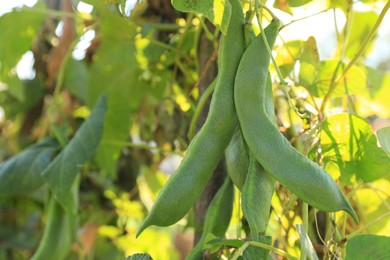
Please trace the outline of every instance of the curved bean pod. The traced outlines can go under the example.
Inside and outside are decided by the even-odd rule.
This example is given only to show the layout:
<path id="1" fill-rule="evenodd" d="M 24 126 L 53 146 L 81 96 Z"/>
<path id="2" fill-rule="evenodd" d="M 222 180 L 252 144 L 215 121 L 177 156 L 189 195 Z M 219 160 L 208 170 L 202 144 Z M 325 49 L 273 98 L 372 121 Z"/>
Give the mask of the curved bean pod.
<path id="1" fill-rule="evenodd" d="M 240 62 L 235 81 L 234 97 L 238 118 L 240 123 L 244 138 L 251 152 L 258 162 L 277 180 L 306 202 L 311 205 L 321 210 L 329 212 L 344 210 L 350 214 L 357 223 L 358 220 L 357 215 L 335 182 L 323 169 L 292 147 L 279 131 L 268 115 L 264 105 L 258 109 L 254 109 L 258 103 L 265 104 L 265 90 L 266 80 L 270 58 L 260 34 L 252 43 L 245 52 Z M 275 41 L 280 26 L 279 22 L 273 22 L 265 30 L 265 34 L 269 45 L 272 47 Z"/>
<path id="2" fill-rule="evenodd" d="M 219 73 L 212 99 L 208 116 L 205 123 L 199 132 L 194 138 L 190 145 L 186 154 L 176 172 L 170 178 L 159 194 L 158 197 L 149 214 L 137 232 L 137 236 L 146 228 L 151 225 L 166 226 L 172 225 L 184 217 L 196 201 L 205 187 L 212 173 L 216 167 L 228 144 L 238 123 L 234 105 L 234 91 L 233 86 L 236 73 L 239 62 L 244 51 L 244 41 L 243 30 L 244 18 L 240 0 L 231 0 L 232 12 L 227 32 L 220 46 L 218 63 Z"/>

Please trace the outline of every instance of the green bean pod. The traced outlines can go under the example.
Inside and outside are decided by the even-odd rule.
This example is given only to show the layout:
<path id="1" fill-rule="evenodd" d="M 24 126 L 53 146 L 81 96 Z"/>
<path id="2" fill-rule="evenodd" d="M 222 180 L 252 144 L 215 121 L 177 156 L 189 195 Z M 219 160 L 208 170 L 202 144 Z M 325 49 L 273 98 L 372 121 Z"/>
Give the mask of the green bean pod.
<path id="1" fill-rule="evenodd" d="M 323 211 L 332 212 L 340 210 L 344 210 L 350 214 L 357 223 L 358 220 L 357 215 L 335 182 L 323 169 L 292 147 L 279 131 L 270 118 L 266 110 L 265 105 L 256 110 L 256 105 L 260 103 L 265 104 L 265 92 L 266 80 L 270 59 L 270 57 L 260 34 L 252 43 L 245 52 L 240 62 L 235 81 L 234 97 L 237 114 L 240 123 L 244 138 L 251 152 L 256 159 L 264 168 L 268 172 L 277 180 L 306 202 L 311 205 Z M 272 22 L 264 31 L 270 48 L 274 44 L 280 24 L 279 22 Z"/>
<path id="2" fill-rule="evenodd" d="M 224 236 L 229 225 L 232 214 L 233 206 L 234 194 L 234 190 L 233 185 L 230 179 L 227 176 L 224 183 L 220 188 L 214 197 L 206 213 L 204 225 L 202 235 L 199 241 L 186 258 L 186 260 L 192 260 L 203 259 L 203 249 L 205 245 L 207 236 L 210 233 L 217 237 L 224 237 Z"/>
<path id="3" fill-rule="evenodd" d="M 196 201 L 205 187 L 211 175 L 218 163 L 230 141 L 238 122 L 234 105 L 234 90 L 233 88 L 235 77 L 239 62 L 244 51 L 244 40 L 243 31 L 244 17 L 240 1 L 238 0 L 231 0 L 232 8 L 232 12 L 226 35 L 222 40 L 219 52 L 218 65 L 219 71 L 215 88 L 212 99 L 208 116 L 205 123 L 199 132 L 194 138 L 190 145 L 186 154 L 176 172 L 170 178 L 159 194 L 157 199 L 147 217 L 137 232 L 137 236 L 146 228 L 151 225 L 166 226 L 172 225 L 184 217 Z"/>
<path id="4" fill-rule="evenodd" d="M 38 247 L 38 248 L 30 260 L 36 260 L 59 259 L 57 260 L 65 259 L 69 251 L 73 240 L 76 227 L 77 217 L 70 212 L 66 212 L 61 206 L 55 199 L 54 196 L 52 196 L 48 206 L 47 224 L 46 224 L 43 236 Z"/>

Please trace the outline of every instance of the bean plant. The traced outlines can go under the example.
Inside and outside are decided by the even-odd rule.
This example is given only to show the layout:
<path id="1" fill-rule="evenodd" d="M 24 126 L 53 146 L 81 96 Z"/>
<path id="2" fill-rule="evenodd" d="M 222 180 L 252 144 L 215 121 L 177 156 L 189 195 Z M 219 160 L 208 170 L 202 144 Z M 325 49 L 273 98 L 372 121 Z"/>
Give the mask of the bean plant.
<path id="1" fill-rule="evenodd" d="M 0 259 L 360 259 L 385 259 L 390 257 L 390 193 L 390 120 L 389 85 L 390 79 L 390 57 L 384 54 L 381 65 L 371 65 L 385 31 L 389 29 L 385 21 L 390 1 L 322 1 L 200 0 L 144 1 L 46 0 L 0 12 L 0 100 L 1 158 L 0 174 Z M 333 34 L 325 43 L 335 42 L 333 52 L 324 55 L 322 42 L 312 34 L 292 39 L 292 27 L 296 35 L 325 15 L 333 19 L 327 26 Z M 304 17 L 297 16 L 303 9 L 315 11 Z M 176 161 L 178 166 L 165 167 Z"/>

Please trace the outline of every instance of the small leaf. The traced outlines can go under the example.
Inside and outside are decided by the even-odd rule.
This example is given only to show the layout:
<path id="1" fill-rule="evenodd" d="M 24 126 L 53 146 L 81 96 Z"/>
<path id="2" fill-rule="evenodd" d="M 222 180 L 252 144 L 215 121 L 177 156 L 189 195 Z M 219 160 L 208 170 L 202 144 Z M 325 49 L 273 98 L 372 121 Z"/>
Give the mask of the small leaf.
<path id="1" fill-rule="evenodd" d="M 86 102 L 87 96 L 88 75 L 88 71 L 86 65 L 82 61 L 78 61 L 73 59 L 69 59 L 66 65 L 64 77 L 64 86 L 74 95 L 83 102 Z"/>
<path id="2" fill-rule="evenodd" d="M 301 249 L 301 255 L 304 251 L 304 253 L 310 260 L 317 260 L 319 259 L 311 242 L 309 237 L 306 232 L 303 225 L 301 224 L 297 224 L 296 227 L 300 237 Z"/>
<path id="3" fill-rule="evenodd" d="M 382 128 L 377 131 L 377 135 L 382 148 L 388 153 L 390 154 L 390 127 L 386 127 Z"/>
<path id="4" fill-rule="evenodd" d="M 47 138 L 29 147 L 20 153 L 12 157 L 0 165 L 0 195 L 28 195 L 40 187 L 44 183 L 44 179 L 41 176 L 42 171 L 48 166 L 54 153 L 59 147 L 58 143 L 52 138 Z"/>
<path id="5" fill-rule="evenodd" d="M 390 259 L 390 237 L 373 235 L 371 234 L 366 234 L 364 235 L 359 235 L 349 239 L 347 244 L 346 251 L 346 260 L 357 260 L 378 259 Z"/>
<path id="6" fill-rule="evenodd" d="M 74 206 L 69 196 L 73 184 L 81 166 L 88 160 L 91 158 L 99 144 L 100 140 L 102 136 L 104 116 L 107 108 L 106 102 L 106 96 L 102 95 L 99 99 L 89 118 L 83 123 L 69 143 L 52 162 L 42 174 L 57 200 L 65 210 L 73 210 Z"/>
<path id="7" fill-rule="evenodd" d="M 127 258 L 122 259 L 124 260 L 152 260 L 152 257 L 148 254 L 144 254 L 138 253 L 127 257 Z"/>
<path id="8" fill-rule="evenodd" d="M 228 0 L 172 0 L 172 5 L 173 3 L 174 8 L 182 12 L 190 12 L 199 13 L 203 15 L 209 19 L 214 25 L 220 28 L 223 34 L 226 34 L 231 14 L 232 14 L 232 9 L 231 11 L 232 6 Z"/>

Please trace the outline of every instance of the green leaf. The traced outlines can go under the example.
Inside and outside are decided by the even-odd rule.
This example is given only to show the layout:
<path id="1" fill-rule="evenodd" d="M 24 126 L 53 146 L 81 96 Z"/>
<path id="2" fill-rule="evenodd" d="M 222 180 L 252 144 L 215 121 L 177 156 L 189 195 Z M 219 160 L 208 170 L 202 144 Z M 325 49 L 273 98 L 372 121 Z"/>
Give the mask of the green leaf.
<path id="1" fill-rule="evenodd" d="M 152 260 L 152 257 L 148 254 L 144 254 L 138 253 L 140 254 L 134 254 L 122 260 Z"/>
<path id="2" fill-rule="evenodd" d="M 72 210 L 74 206 L 69 196 L 73 184 L 81 166 L 92 157 L 102 137 L 104 116 L 107 108 L 106 100 L 106 96 L 102 95 L 99 99 L 89 118 L 83 123 L 69 143 L 52 162 L 42 174 L 57 200 L 65 210 Z"/>
<path id="3" fill-rule="evenodd" d="M 377 19 L 378 15 L 375 11 L 370 11 L 368 12 L 353 12 L 352 20 L 353 22 L 351 27 L 348 32 L 349 32 L 345 55 L 351 59 L 355 55 L 362 44 L 364 40 L 373 27 Z M 373 45 L 373 40 L 369 45 L 369 46 L 365 51 L 365 53 L 368 53 Z"/>
<path id="4" fill-rule="evenodd" d="M 85 103 L 87 98 L 88 73 L 87 67 L 84 62 L 73 59 L 69 59 L 66 64 L 64 76 L 64 80 L 63 85 L 74 95 L 83 102 Z"/>
<path id="5" fill-rule="evenodd" d="M 298 7 L 306 4 L 312 1 L 313 0 L 288 0 L 288 3 L 290 7 Z"/>
<path id="6" fill-rule="evenodd" d="M 318 260 L 318 257 L 312 244 L 309 237 L 306 232 L 303 225 L 301 224 L 297 224 L 296 227 L 300 237 L 301 249 L 301 254 L 304 253 L 309 259 L 310 260 Z"/>
<path id="7" fill-rule="evenodd" d="M 378 139 L 380 143 L 382 148 L 388 153 L 390 154 L 390 125 L 389 127 L 385 127 L 378 130 L 377 133 Z"/>
<path id="8" fill-rule="evenodd" d="M 320 63 L 318 70 L 312 63 L 307 63 L 305 62 L 301 64 L 300 70 L 299 74 L 300 84 L 307 88 L 312 95 L 316 97 L 324 97 L 327 93 L 332 83 L 332 79 L 334 80 L 341 75 L 344 65 L 335 60 L 328 60 Z M 366 90 L 366 76 L 360 68 L 354 65 L 349 71 L 344 78 L 344 79 L 339 82 L 336 87 L 332 94 L 333 97 L 347 95 L 345 94 L 364 93 Z M 337 73 L 334 72 L 337 70 Z"/>
<path id="9" fill-rule="evenodd" d="M 9 13 L 0 16 L 0 80 L 8 85 L 10 93 L 16 98 L 21 101 L 25 98 L 22 87 L 22 85 L 16 74 L 15 67 L 24 53 L 31 49 L 33 41 L 37 34 L 41 25 L 47 15 L 33 11 L 35 7 L 41 7 L 42 9 L 43 3 L 39 2 L 34 8 L 25 8 L 16 10 L 16 9 Z"/>
<path id="10" fill-rule="evenodd" d="M 42 171 L 48 166 L 54 153 L 59 147 L 57 142 L 52 138 L 47 138 L 29 147 L 20 153 L 12 157 L 0 165 L 0 195 L 28 195 L 44 184 L 44 180 L 41 176 Z"/>
<path id="11" fill-rule="evenodd" d="M 352 238 L 348 240 L 346 250 L 346 260 L 357 260 L 378 259 L 390 259 L 390 237 L 373 235 L 371 234 L 366 234 L 364 235 L 359 235 Z"/>
<path id="12" fill-rule="evenodd" d="M 361 69 L 366 73 L 367 77 L 367 92 L 362 94 L 367 98 L 369 103 L 365 102 L 357 102 L 357 106 L 359 114 L 363 114 L 368 108 L 371 110 L 369 115 L 374 114 L 384 118 L 390 117 L 390 102 L 387 100 L 390 95 L 390 88 L 388 87 L 390 84 L 390 72 L 376 69 L 365 66 L 362 66 Z"/>
<path id="13" fill-rule="evenodd" d="M 339 177 L 342 184 L 350 184 L 355 178 L 363 180 L 365 182 L 370 182 L 386 176 L 390 173 L 390 159 L 384 150 L 377 146 L 377 140 L 369 124 L 363 119 L 351 114 L 338 114 L 330 117 L 323 123 L 320 142 L 322 151 L 323 161 L 325 165 L 325 169 L 335 178 Z"/>
<path id="14" fill-rule="evenodd" d="M 271 251 L 267 249 L 254 246 L 248 246 L 243 253 L 242 258 L 243 260 L 260 259 L 268 259 L 268 257 L 270 252 Z M 270 247 L 272 244 L 272 237 L 270 236 L 260 236 L 254 239 L 253 240 L 253 241 L 258 242 L 269 245 Z"/>
<path id="15" fill-rule="evenodd" d="M 219 27 L 223 34 L 226 34 L 232 11 L 231 9 L 232 7 L 228 0 L 172 0 L 172 5 L 173 3 L 174 8 L 182 12 L 188 12 L 199 13 L 203 15 L 211 21 L 215 26 Z"/>
<path id="16" fill-rule="evenodd" d="M 120 17 L 108 12 L 105 16 L 100 25 L 103 35 L 103 41 L 95 56 L 95 60 L 88 75 L 94 75 L 89 78 L 88 101 L 89 105 L 93 104 L 101 93 L 107 93 L 108 97 L 107 112 L 105 117 L 102 141 L 97 151 L 96 156 L 99 166 L 111 176 L 115 176 L 116 170 L 116 163 L 119 157 L 121 148 L 124 142 L 127 142 L 129 137 L 129 128 L 133 113 L 136 112 L 139 107 L 145 92 L 148 88 L 142 80 L 142 72 L 139 67 L 138 60 L 145 61 L 145 58 L 136 47 L 135 41 L 140 43 L 134 39 L 136 31 L 135 25 Z"/>

